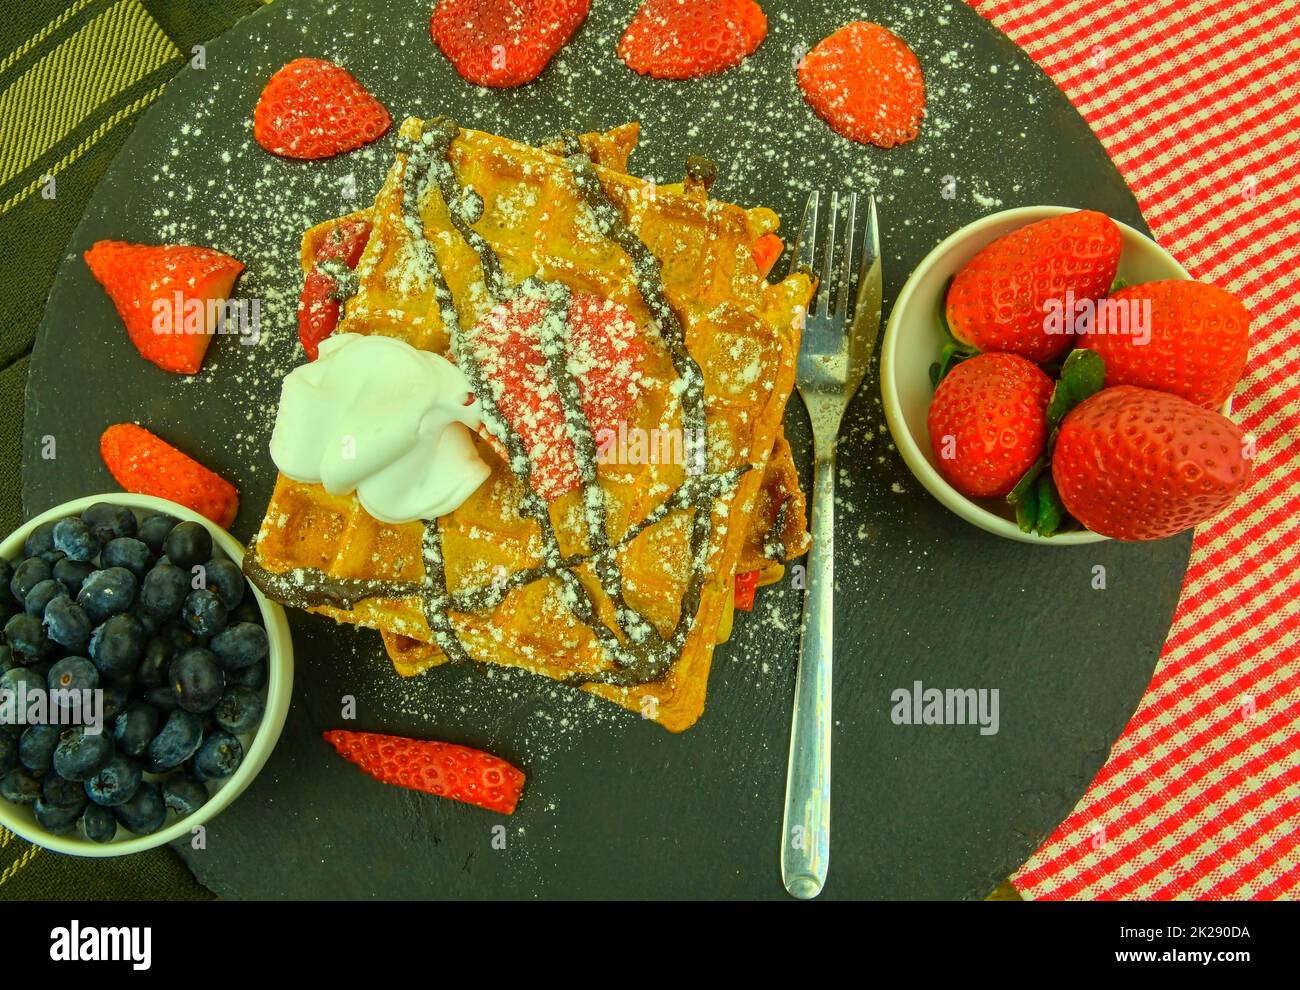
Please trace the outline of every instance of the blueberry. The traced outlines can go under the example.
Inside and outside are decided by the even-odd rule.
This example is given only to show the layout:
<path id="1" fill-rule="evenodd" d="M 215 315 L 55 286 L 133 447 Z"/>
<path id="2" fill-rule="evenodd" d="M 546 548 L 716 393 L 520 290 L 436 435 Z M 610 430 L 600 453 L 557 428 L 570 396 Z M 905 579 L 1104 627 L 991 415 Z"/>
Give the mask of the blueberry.
<path id="1" fill-rule="evenodd" d="M 194 634 L 182 620 L 178 619 L 164 625 L 159 635 L 172 651 L 172 656 L 196 646 L 207 646 L 206 641 Z"/>
<path id="2" fill-rule="evenodd" d="M 119 806 L 127 802 L 135 793 L 142 781 L 142 773 L 139 763 L 121 754 L 112 757 L 104 767 L 84 784 L 85 793 L 94 803 L 109 807 Z"/>
<path id="3" fill-rule="evenodd" d="M 99 672 L 89 660 L 76 656 L 68 656 L 54 663 L 47 677 L 47 685 L 50 690 L 74 691 L 93 690 L 99 686 L 100 680 Z"/>
<path id="4" fill-rule="evenodd" d="M 170 563 L 157 563 L 145 576 L 142 583 L 140 598 L 142 606 L 151 612 L 164 617 L 173 617 L 179 612 L 189 590 L 189 582 L 184 571 Z"/>
<path id="5" fill-rule="evenodd" d="M 0 675 L 20 665 L 14 656 L 12 647 L 0 636 Z"/>
<path id="6" fill-rule="evenodd" d="M 6 775 L 18 766 L 18 745 L 14 738 L 8 734 L 0 734 L 0 776 Z"/>
<path id="7" fill-rule="evenodd" d="M 179 703 L 175 692 L 169 684 L 148 689 L 144 695 L 145 702 L 162 712 L 168 713 L 179 708 Z"/>
<path id="8" fill-rule="evenodd" d="M 142 661 L 136 672 L 140 684 L 146 688 L 153 688 L 167 683 L 168 669 L 175 652 L 163 639 L 155 637 L 147 643 Z"/>
<path id="9" fill-rule="evenodd" d="M 164 552 L 171 562 L 186 571 L 211 559 L 212 555 L 212 538 L 206 527 L 194 522 L 181 522 L 174 527 L 165 539 Z"/>
<path id="10" fill-rule="evenodd" d="M 101 539 L 80 517 L 70 517 L 58 521 L 53 532 L 55 549 L 62 552 L 69 559 L 79 561 L 92 561 L 101 551 Z"/>
<path id="11" fill-rule="evenodd" d="M 147 781 L 142 782 L 128 801 L 113 809 L 118 821 L 131 832 L 141 835 L 151 834 L 161 828 L 166 819 L 166 809 L 160 792 L 156 785 Z"/>
<path id="12" fill-rule="evenodd" d="M 165 805 L 182 816 L 190 815 L 199 809 L 209 798 L 208 789 L 201 783 L 187 775 L 178 773 L 165 778 L 162 783 L 162 792 Z"/>
<path id="13" fill-rule="evenodd" d="M 112 737 L 104 732 L 91 734 L 85 727 L 76 727 L 63 733 L 55 750 L 53 762 L 55 771 L 69 780 L 83 781 L 93 776 L 107 764 L 114 752 Z"/>
<path id="14" fill-rule="evenodd" d="M 13 695 L 15 705 L 18 711 L 25 711 L 28 703 L 24 698 L 29 697 L 35 692 L 42 692 L 45 687 L 45 678 L 29 667 L 15 667 L 0 676 L 0 696 L 7 692 Z"/>
<path id="15" fill-rule="evenodd" d="M 259 694 L 249 688 L 234 686 L 228 688 L 219 701 L 213 711 L 216 724 L 226 731 L 237 735 L 249 732 L 257 726 L 263 716 L 264 704 Z"/>
<path id="16" fill-rule="evenodd" d="M 111 809 L 91 803 L 85 809 L 79 822 L 81 832 L 88 840 L 102 844 L 112 841 L 115 837 L 117 829 L 117 820 Z"/>
<path id="17" fill-rule="evenodd" d="M 242 601 L 246 588 L 246 581 L 240 568 L 230 560 L 223 558 L 214 558 L 205 565 L 205 578 L 207 587 L 216 592 L 229 610 L 235 609 Z"/>
<path id="18" fill-rule="evenodd" d="M 224 676 L 216 656 L 204 648 L 193 648 L 183 652 L 173 660 L 169 669 L 169 680 L 181 708 L 189 712 L 207 712 L 215 706 L 224 692 Z"/>
<path id="19" fill-rule="evenodd" d="M 109 723 L 125 710 L 131 700 L 127 690 L 122 683 L 114 683 L 105 687 L 102 692 L 102 708 L 101 717 L 104 723 Z"/>
<path id="20" fill-rule="evenodd" d="M 37 799 L 34 809 L 34 815 L 37 823 L 48 832 L 55 834 L 65 834 L 73 829 L 82 812 L 82 807 L 49 805 L 42 799 Z"/>
<path id="21" fill-rule="evenodd" d="M 50 563 L 39 557 L 28 557 L 15 567 L 10 583 L 10 592 L 18 603 L 24 602 L 29 591 L 39 583 L 52 577 L 53 571 Z"/>
<path id="22" fill-rule="evenodd" d="M 77 603 L 83 607 L 94 623 L 101 623 L 112 615 L 127 611 L 134 599 L 137 589 L 137 581 L 131 572 L 123 568 L 114 567 L 96 571 L 86 578 L 77 596 Z"/>
<path id="23" fill-rule="evenodd" d="M 140 523 L 137 537 L 147 545 L 155 556 L 163 554 L 165 541 L 168 535 L 177 524 L 177 520 L 170 516 L 162 514 L 156 514 L 148 517 Z"/>
<path id="24" fill-rule="evenodd" d="M 14 769 L 0 779 L 0 797 L 9 802 L 20 805 L 32 805 L 41 795 L 41 785 L 34 776 L 22 769 Z"/>
<path id="25" fill-rule="evenodd" d="M 145 645 L 145 636 L 143 628 L 135 618 L 124 612 L 112 616 L 94 631 L 90 640 L 90 656 L 104 678 L 113 679 L 123 677 L 133 671 L 142 658 Z"/>
<path id="26" fill-rule="evenodd" d="M 259 625 L 263 624 L 263 618 L 261 610 L 253 594 L 247 594 L 238 606 L 230 612 L 229 621 L 233 623 L 240 622 L 245 622 Z"/>
<path id="27" fill-rule="evenodd" d="M 104 547 L 101 558 L 101 566 L 106 567 L 122 567 L 132 572 L 138 580 L 142 580 L 153 564 L 153 556 L 147 545 L 137 539 L 129 537 L 119 537 L 112 540 Z"/>
<path id="28" fill-rule="evenodd" d="M 69 650 L 84 651 L 88 643 L 92 630 L 91 620 L 82 607 L 68 597 L 59 597 L 51 601 L 46 607 L 42 624 L 47 638 L 51 641 Z"/>
<path id="29" fill-rule="evenodd" d="M 11 605 L 15 604 L 10 587 L 14 571 L 13 564 L 7 559 L 0 557 L 0 605 Z"/>
<path id="30" fill-rule="evenodd" d="M 79 591 L 86 577 L 98 568 L 93 562 L 64 559 L 54 564 L 52 570 L 53 578 L 61 582 L 67 590 L 69 595 L 75 596 Z"/>
<path id="31" fill-rule="evenodd" d="M 34 772 L 44 772 L 51 767 L 54 753 L 60 741 L 61 729 L 58 725 L 30 725 L 20 738 L 19 749 L 20 761 L 25 768 Z"/>
<path id="32" fill-rule="evenodd" d="M 28 593 L 24 602 L 24 607 L 27 614 L 38 618 L 42 616 L 49 603 L 56 598 L 69 598 L 66 587 L 60 581 L 50 578 L 37 583 Z"/>
<path id="33" fill-rule="evenodd" d="M 186 598 L 182 610 L 182 617 L 190 629 L 198 636 L 213 636 L 222 630 L 227 623 L 228 612 L 220 597 L 213 591 L 206 589 L 200 589 L 191 592 Z"/>
<path id="34" fill-rule="evenodd" d="M 202 720 L 196 715 L 178 708 L 169 714 L 163 728 L 147 747 L 145 755 L 145 767 L 148 771 L 156 773 L 179 766 L 191 757 L 201 744 L 203 732 Z"/>
<path id="35" fill-rule="evenodd" d="M 131 615 L 141 626 L 147 638 L 151 638 L 157 634 L 161 627 L 163 621 L 160 617 L 143 607 L 141 602 L 138 598 L 127 614 Z"/>
<path id="36" fill-rule="evenodd" d="M 42 780 L 42 799 L 46 804 L 61 806 L 72 806 L 79 810 L 84 807 L 87 801 L 87 796 L 83 784 L 67 780 L 56 773 L 47 773 Z"/>
<path id="37" fill-rule="evenodd" d="M 56 526 L 56 521 L 49 521 L 35 528 L 27 537 L 24 544 L 24 556 L 29 558 L 39 556 L 54 551 L 55 547 L 54 540 L 54 530 Z"/>
<path id="38" fill-rule="evenodd" d="M 127 507 L 105 502 L 97 502 L 82 512 L 81 518 L 96 534 L 104 544 L 116 538 L 137 536 L 137 524 L 135 514 Z"/>
<path id="39" fill-rule="evenodd" d="M 144 754 L 150 742 L 157 733 L 162 721 L 162 716 L 156 708 L 144 702 L 133 702 L 115 719 L 113 735 L 118 751 L 132 757 L 139 757 Z"/>
<path id="40" fill-rule="evenodd" d="M 220 729 L 207 734 L 193 758 L 193 772 L 197 779 L 203 781 L 224 779 L 234 773 L 242 762 L 244 755 L 242 745 L 234 735 Z"/>
<path id="41" fill-rule="evenodd" d="M 253 665 L 267 658 L 269 651 L 269 644 L 265 629 L 261 626 L 248 623 L 238 623 L 227 628 L 213 637 L 210 646 L 213 653 L 217 655 L 226 670 L 239 670 Z"/>
<path id="42" fill-rule="evenodd" d="M 20 613 L 11 617 L 5 625 L 4 631 L 7 640 L 20 662 L 30 664 L 49 654 L 54 646 L 47 637 L 41 620 L 25 613 Z"/>

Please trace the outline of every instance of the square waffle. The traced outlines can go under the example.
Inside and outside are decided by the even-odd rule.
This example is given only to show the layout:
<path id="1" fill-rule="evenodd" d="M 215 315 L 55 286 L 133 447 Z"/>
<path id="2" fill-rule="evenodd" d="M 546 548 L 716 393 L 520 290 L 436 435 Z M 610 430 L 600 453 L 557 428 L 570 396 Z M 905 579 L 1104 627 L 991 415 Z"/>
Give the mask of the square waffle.
<path id="1" fill-rule="evenodd" d="M 249 575 L 273 597 L 381 631 L 401 670 L 403 647 L 424 667 L 442 658 L 514 665 L 576 685 L 680 732 L 702 713 L 709 665 L 738 564 L 771 560 L 773 536 L 790 555 L 804 550 L 802 499 L 779 425 L 791 391 L 802 315 L 814 286 L 804 272 L 772 285 L 759 275 L 750 250 L 755 240 L 779 225 L 775 213 L 711 201 L 701 180 L 660 188 L 624 172 L 635 127 L 536 148 L 441 121 L 409 119 L 402 124 L 397 158 L 368 216 L 373 227 L 337 332 L 386 334 L 476 368 L 477 326 L 496 306 L 535 283 L 622 304 L 644 345 L 637 398 L 626 414 L 628 429 L 703 431 L 702 463 L 592 463 L 582 467 L 583 485 L 545 503 L 510 446 L 509 427 L 485 412 L 487 438 L 477 445 L 491 476 L 464 504 L 439 520 L 389 526 L 367 515 L 353 495 L 331 496 L 320 486 L 280 477 L 247 561 Z M 314 257 L 313 236 L 304 239 L 304 259 Z M 480 380 L 476 394 L 490 394 L 494 383 Z"/>

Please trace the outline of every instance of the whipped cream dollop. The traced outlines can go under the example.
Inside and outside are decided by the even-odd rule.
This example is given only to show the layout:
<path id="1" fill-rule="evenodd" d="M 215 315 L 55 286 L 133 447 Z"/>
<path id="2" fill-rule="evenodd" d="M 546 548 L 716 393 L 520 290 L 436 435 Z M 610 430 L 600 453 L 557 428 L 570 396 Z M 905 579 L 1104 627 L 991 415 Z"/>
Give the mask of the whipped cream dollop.
<path id="1" fill-rule="evenodd" d="M 355 492 L 366 512 L 381 521 L 394 524 L 439 517 L 461 505 L 489 476 L 489 469 L 476 452 L 471 433 L 481 423 L 479 400 L 466 404 L 472 390 L 462 370 L 438 354 L 422 351 L 396 338 L 345 333 L 331 336 L 320 344 L 318 360 L 294 369 L 285 378 L 269 451 L 279 471 L 298 482 L 319 483 L 335 496 Z"/>

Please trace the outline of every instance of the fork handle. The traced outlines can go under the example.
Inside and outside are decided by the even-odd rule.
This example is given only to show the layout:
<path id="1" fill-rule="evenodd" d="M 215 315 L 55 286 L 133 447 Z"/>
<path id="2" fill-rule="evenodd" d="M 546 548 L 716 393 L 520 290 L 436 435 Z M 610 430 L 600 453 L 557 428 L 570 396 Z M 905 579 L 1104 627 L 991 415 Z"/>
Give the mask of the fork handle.
<path id="1" fill-rule="evenodd" d="M 816 451 L 811 517 L 812 541 L 808 557 L 799 664 L 797 673 L 791 729 L 783 828 L 781 863 L 783 884 L 791 895 L 804 900 L 819 895 L 825 882 L 829 859 L 833 628 L 835 444 L 831 441 L 828 452 Z"/>

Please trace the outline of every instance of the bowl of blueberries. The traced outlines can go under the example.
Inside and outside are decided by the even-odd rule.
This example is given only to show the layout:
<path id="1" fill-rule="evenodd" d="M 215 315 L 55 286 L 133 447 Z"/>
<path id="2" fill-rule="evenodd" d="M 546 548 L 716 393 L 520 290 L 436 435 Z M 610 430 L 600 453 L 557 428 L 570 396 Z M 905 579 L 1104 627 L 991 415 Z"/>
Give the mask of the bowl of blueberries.
<path id="1" fill-rule="evenodd" d="M 35 517 L 0 545 L 0 824 L 48 850 L 100 858 L 134 853 L 192 835 L 237 798 L 264 766 L 281 733 L 289 705 L 293 673 L 292 645 L 284 612 L 248 582 L 241 571 L 242 546 L 228 533 L 195 512 L 172 502 L 144 495 L 115 493 L 72 500 Z"/>

